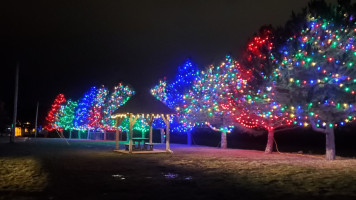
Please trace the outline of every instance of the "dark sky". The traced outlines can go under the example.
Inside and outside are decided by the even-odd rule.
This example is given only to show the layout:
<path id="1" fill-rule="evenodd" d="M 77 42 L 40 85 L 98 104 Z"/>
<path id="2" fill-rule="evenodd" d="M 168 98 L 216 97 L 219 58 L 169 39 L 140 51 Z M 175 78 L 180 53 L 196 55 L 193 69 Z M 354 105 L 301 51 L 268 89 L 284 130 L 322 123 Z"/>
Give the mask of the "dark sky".
<path id="1" fill-rule="evenodd" d="M 237 53 L 244 45 L 247 39 L 263 25 L 270 24 L 274 26 L 283 25 L 287 20 L 293 10 L 297 12 L 307 5 L 308 0 L 151 0 L 84 0 L 80 1 L 72 0 L 65 1 L 47 0 L 42 1 L 34 0 L 19 1 L 15 0 L 0 3 L 0 64 L 1 68 L 0 87 L 0 100 L 5 101 L 8 111 L 12 114 L 15 65 L 18 60 L 20 64 L 19 108 L 18 115 L 19 120 L 34 121 L 36 101 L 40 101 L 40 123 L 44 117 L 56 95 L 63 92 L 67 98 L 78 99 L 90 86 L 103 84 L 110 88 L 119 82 L 130 84 L 137 90 L 141 90 L 150 88 L 166 75 L 167 79 L 174 77 L 178 66 L 182 64 L 188 56 L 202 69 L 206 66 L 223 60 L 225 54 L 230 53 L 236 58 Z"/>

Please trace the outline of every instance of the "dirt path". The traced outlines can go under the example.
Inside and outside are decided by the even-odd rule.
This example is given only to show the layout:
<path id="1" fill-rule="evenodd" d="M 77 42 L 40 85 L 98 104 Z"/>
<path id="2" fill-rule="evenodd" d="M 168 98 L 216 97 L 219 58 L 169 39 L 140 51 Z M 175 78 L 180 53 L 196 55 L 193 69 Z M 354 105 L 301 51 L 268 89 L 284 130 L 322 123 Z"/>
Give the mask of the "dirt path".
<path id="1" fill-rule="evenodd" d="M 0 198 L 5 199 L 145 199 L 149 198 L 160 199 L 299 199 L 356 199 L 356 160 L 339 158 L 335 161 L 326 161 L 320 156 L 311 156 L 292 154 L 276 154 L 266 155 L 262 151 L 241 150 L 232 149 L 224 150 L 215 148 L 196 146 L 190 147 L 183 145 L 172 145 L 174 154 L 137 155 L 119 154 L 112 151 L 114 142 L 76 141 L 71 141 L 69 146 L 61 139 L 38 139 L 37 141 L 20 139 L 16 144 L 12 145 L 0 141 Z M 155 146 L 164 149 L 162 145 Z"/>

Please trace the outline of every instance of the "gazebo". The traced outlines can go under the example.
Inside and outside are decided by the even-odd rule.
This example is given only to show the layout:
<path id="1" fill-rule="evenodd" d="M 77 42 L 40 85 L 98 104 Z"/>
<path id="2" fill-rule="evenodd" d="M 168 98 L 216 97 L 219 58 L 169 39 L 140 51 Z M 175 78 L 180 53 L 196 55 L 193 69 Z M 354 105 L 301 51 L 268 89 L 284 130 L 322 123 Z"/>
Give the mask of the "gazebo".
<path id="1" fill-rule="evenodd" d="M 132 153 L 133 147 L 133 127 L 135 123 L 138 118 L 145 118 L 148 123 L 149 127 L 149 143 L 153 144 L 152 143 L 152 124 L 155 118 L 162 118 L 166 126 L 166 152 L 173 153 L 170 149 L 170 139 L 169 124 L 171 117 L 175 112 L 169 108 L 164 104 L 152 95 L 148 93 L 137 93 L 129 99 L 127 103 L 117 109 L 111 116 L 112 118 L 116 119 L 116 127 L 119 127 L 124 118 L 127 117 L 129 118 L 129 153 Z M 115 137 L 116 145 L 115 150 L 119 150 L 119 129 L 117 128 Z"/>

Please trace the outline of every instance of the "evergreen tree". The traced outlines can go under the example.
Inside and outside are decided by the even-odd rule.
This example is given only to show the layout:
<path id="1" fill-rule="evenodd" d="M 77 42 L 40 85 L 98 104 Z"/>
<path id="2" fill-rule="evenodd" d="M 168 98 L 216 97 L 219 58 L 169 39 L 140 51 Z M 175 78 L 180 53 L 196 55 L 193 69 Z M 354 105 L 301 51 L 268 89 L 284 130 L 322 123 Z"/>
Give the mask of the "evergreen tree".
<path id="1" fill-rule="evenodd" d="M 116 123 L 115 119 L 112 119 L 111 116 L 113 112 L 126 103 L 135 92 L 129 86 L 125 86 L 121 83 L 118 84 L 118 85 L 114 87 L 114 90 L 109 96 L 106 100 L 102 115 L 101 126 L 106 130 L 112 130 L 116 129 L 115 125 Z"/>
<path id="2" fill-rule="evenodd" d="M 43 128 L 49 131 L 58 130 L 62 127 L 55 126 L 58 121 L 58 112 L 60 109 L 62 104 L 66 102 L 66 100 L 63 94 L 59 94 L 55 99 L 52 105 L 51 104 L 51 108 L 47 115 L 46 120 L 46 124 Z"/>
<path id="3" fill-rule="evenodd" d="M 355 119 L 354 114 L 356 83 L 356 69 L 355 64 L 356 60 L 355 41 L 355 24 L 339 25 L 326 19 L 310 17 L 307 24 L 307 28 L 303 29 L 300 34 L 290 38 L 282 50 L 284 57 L 275 71 L 275 75 L 278 79 L 278 87 L 286 92 L 290 97 L 288 101 L 283 103 L 297 105 L 298 119 L 304 119 L 299 115 L 308 115 L 308 119 L 314 130 L 325 133 L 326 137 L 326 157 L 329 161 L 335 159 L 334 127 L 338 126 Z M 303 125 L 302 121 L 294 123 Z"/>
<path id="4" fill-rule="evenodd" d="M 75 112 L 78 105 L 78 103 L 69 99 L 64 106 L 62 104 L 58 115 L 58 119 L 57 126 L 62 128 L 65 130 L 71 130 L 74 128 L 73 123 L 74 118 L 75 116 Z"/>
<path id="5" fill-rule="evenodd" d="M 79 99 L 78 105 L 74 119 L 74 127 L 79 130 L 84 130 L 89 128 L 89 123 L 90 111 L 95 102 L 95 98 L 97 94 L 97 88 L 95 87 L 91 87 L 89 91 L 86 92 L 80 100 Z"/>
<path id="6" fill-rule="evenodd" d="M 88 127 L 89 127 L 94 130 L 102 129 L 103 127 L 101 122 L 102 118 L 102 107 L 103 107 L 106 100 L 108 94 L 108 90 L 103 86 L 102 87 L 98 89 L 93 103 L 90 109 L 88 119 Z"/>

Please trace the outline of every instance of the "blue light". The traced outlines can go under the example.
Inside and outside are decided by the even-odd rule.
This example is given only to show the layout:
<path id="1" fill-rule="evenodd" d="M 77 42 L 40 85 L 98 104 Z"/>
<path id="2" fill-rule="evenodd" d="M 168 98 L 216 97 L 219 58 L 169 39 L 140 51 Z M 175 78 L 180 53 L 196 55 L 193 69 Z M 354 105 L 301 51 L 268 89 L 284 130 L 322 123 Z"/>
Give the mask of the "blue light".
<path id="1" fill-rule="evenodd" d="M 78 129 L 84 129 L 88 128 L 88 120 L 89 114 L 90 116 L 89 110 L 94 103 L 95 98 L 97 93 L 97 91 L 96 87 L 91 87 L 90 90 L 85 93 L 83 98 L 78 102 L 78 106 L 76 112 L 76 114 L 74 120 L 74 127 Z"/>

